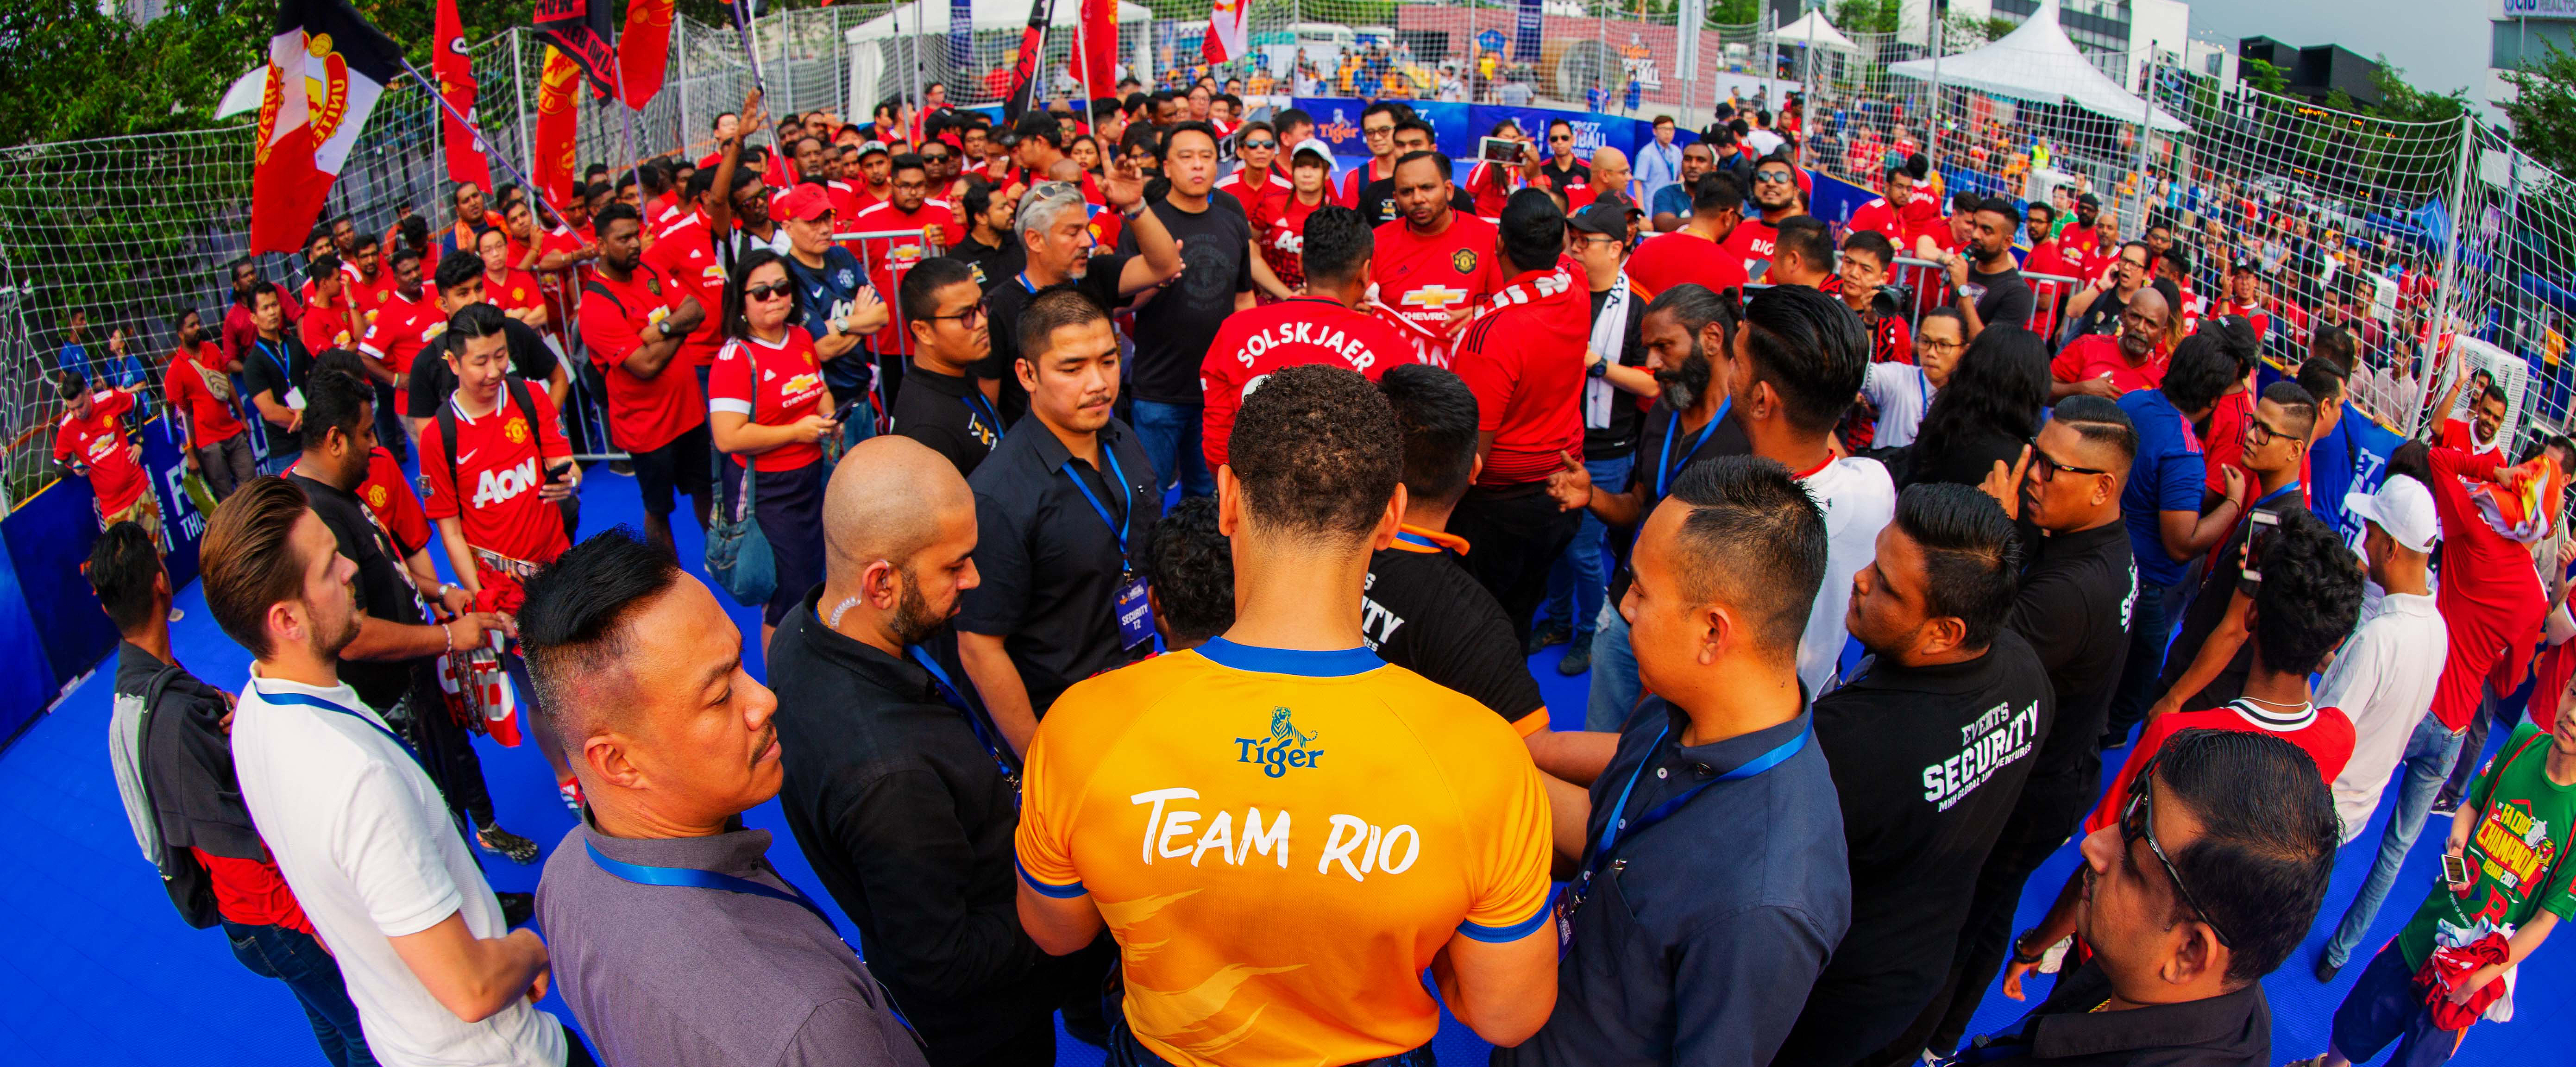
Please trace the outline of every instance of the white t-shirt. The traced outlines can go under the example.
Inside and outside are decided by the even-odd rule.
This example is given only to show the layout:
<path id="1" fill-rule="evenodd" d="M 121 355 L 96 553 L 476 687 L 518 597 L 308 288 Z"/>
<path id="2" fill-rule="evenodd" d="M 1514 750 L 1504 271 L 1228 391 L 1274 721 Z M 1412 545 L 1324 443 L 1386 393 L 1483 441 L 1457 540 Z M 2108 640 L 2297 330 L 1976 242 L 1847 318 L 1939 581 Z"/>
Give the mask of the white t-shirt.
<path id="1" fill-rule="evenodd" d="M 2447 628 L 2431 595 L 2391 594 L 2382 596 L 2326 671 L 2313 703 L 2341 709 L 2351 721 L 2356 739 L 2351 757 L 2331 787 L 2345 843 L 2363 832 L 2433 697 L 2447 658 Z"/>
<path id="2" fill-rule="evenodd" d="M 1896 493 L 1890 476 L 1879 461 L 1863 458 L 1840 458 L 1801 480 L 1823 512 L 1828 538 L 1827 568 L 1799 645 L 1798 674 L 1811 699 L 1825 694 L 1836 679 L 1838 662 L 1846 641 L 1845 617 L 1856 572 L 1874 559 L 1876 537 L 1892 519 Z"/>
<path id="3" fill-rule="evenodd" d="M 1767 128 L 1757 128 L 1748 132 L 1744 139 L 1746 143 L 1754 149 L 1758 156 L 1768 156 L 1782 147 L 1785 143 L 1785 139 L 1777 133 Z"/>
<path id="4" fill-rule="evenodd" d="M 1899 447 L 1913 443 L 1935 389 L 1917 365 L 1894 362 L 1882 362 L 1868 365 L 1862 391 L 1878 413 L 1871 447 Z"/>
<path id="5" fill-rule="evenodd" d="M 375 1059 L 389 1067 L 560 1067 L 567 1059 L 563 1026 L 521 999 L 481 1022 L 466 1023 L 441 1004 L 398 956 L 389 939 L 426 930 L 459 913 L 475 938 L 498 938 L 508 931 L 500 906 L 436 788 L 415 760 L 346 684 L 326 689 L 254 676 L 240 694 L 232 734 L 232 750 L 244 800 L 284 879 L 335 958 Z"/>

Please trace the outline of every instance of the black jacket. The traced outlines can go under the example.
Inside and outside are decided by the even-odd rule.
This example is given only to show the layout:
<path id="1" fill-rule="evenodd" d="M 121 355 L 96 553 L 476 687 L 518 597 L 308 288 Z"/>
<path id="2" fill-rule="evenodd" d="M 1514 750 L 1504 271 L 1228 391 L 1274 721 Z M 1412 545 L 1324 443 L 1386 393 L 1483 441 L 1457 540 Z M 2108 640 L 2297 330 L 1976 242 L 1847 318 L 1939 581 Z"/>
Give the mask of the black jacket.
<path id="1" fill-rule="evenodd" d="M 925 1040 L 932 1064 L 968 1063 L 1033 1026 L 1051 1026 L 1050 1015 L 1069 989 L 1070 962 L 1049 957 L 1022 931 L 1017 917 L 1014 849 L 1017 809 L 1013 786 L 959 709 L 947 702 L 927 669 L 825 628 L 817 614 L 818 587 L 782 620 L 771 641 L 769 668 L 785 775 L 779 803 L 802 852 L 860 934 L 862 955 Z M 970 693 L 948 637 L 935 662 Z"/>
<path id="2" fill-rule="evenodd" d="M 1981 1047 L 1962 1049 L 1961 1063 L 2051 1065 L 2055 1067 L 2269 1067 L 2272 1018 L 2258 981 L 2221 996 L 2196 1001 L 2105 1012 L 2092 1011 L 2111 995 L 2110 984 L 2096 965 L 2088 964 L 2061 977 L 2049 998 L 2012 1030 L 1981 1040 Z"/>

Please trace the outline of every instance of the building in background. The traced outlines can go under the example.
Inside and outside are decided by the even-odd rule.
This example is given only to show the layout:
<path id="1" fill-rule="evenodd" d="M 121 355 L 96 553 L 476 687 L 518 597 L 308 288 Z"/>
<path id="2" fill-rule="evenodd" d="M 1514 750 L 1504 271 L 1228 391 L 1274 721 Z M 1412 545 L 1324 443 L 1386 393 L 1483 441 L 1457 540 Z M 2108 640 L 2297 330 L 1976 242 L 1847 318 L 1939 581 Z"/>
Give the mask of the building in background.
<path id="1" fill-rule="evenodd" d="M 2338 88 L 2357 104 L 2367 107 L 2382 103 L 2382 96 L 2373 80 L 2381 64 L 2338 45 L 2293 46 L 2269 37 L 2258 36 L 2241 39 L 2238 49 L 2240 79 L 2255 81 L 2255 72 L 2249 60 L 2258 60 L 2280 69 L 2287 81 L 2283 92 L 2321 103 Z"/>
<path id="2" fill-rule="evenodd" d="M 2502 105 L 2516 98 L 2517 91 L 2504 75 L 2526 65 L 2536 65 L 2547 58 L 2553 45 L 2561 52 L 2576 54 L 2576 0 L 2488 0 L 2492 26 L 2491 58 L 2483 95 L 2492 111 L 2489 117 L 2502 122 Z"/>
<path id="3" fill-rule="evenodd" d="M 2143 66 L 2151 61 L 2168 65 L 2182 64 L 2190 37 L 2189 5 L 2182 0 L 1899 0 L 1898 39 L 1919 45 L 1927 41 L 1934 10 L 1945 12 L 1952 25 L 2002 20 L 2017 26 L 2037 14 L 2043 3 L 2055 3 L 2058 22 L 2069 37 L 2103 72 L 2132 90 L 2141 84 Z M 1950 52 L 1965 51 L 1955 39 Z"/>

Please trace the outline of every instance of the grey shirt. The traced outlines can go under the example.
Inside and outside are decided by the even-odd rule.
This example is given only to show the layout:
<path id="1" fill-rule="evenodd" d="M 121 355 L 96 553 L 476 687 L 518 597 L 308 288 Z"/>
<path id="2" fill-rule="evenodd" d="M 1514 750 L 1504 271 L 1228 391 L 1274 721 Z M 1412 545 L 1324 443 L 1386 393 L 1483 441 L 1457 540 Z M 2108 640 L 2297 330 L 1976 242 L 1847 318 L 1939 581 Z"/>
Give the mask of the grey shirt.
<path id="1" fill-rule="evenodd" d="M 570 831 L 549 858 L 537 893 L 537 920 L 547 939 L 554 985 L 606 1062 L 626 1067 L 735 1067 L 812 1064 L 925 1067 L 924 1055 L 873 975 L 826 921 L 793 900 L 707 888 L 639 884 L 611 874 L 594 861 L 589 846 L 618 863 L 711 871 L 795 894 L 764 859 L 772 834 L 745 828 L 707 838 L 633 840 L 604 836 L 585 823 Z"/>

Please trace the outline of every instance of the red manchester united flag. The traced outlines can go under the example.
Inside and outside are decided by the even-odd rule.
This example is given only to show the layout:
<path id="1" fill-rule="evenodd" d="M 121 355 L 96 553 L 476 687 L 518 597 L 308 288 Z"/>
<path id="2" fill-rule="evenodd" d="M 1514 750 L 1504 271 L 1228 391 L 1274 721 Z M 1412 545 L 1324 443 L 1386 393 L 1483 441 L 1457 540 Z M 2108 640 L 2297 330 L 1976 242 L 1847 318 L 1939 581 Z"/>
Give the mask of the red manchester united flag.
<path id="1" fill-rule="evenodd" d="M 268 51 L 267 75 L 257 132 L 250 251 L 255 252 L 295 252 L 321 212 L 329 190 L 384 86 L 400 72 L 400 50 L 341 0 L 282 0 Z"/>
<path id="2" fill-rule="evenodd" d="M 484 138 L 473 121 L 479 88 L 464 39 L 455 0 L 439 0 L 435 22 L 436 47 L 431 68 L 440 92 L 454 111 L 443 112 L 442 127 L 448 177 L 455 182 L 470 182 L 487 191 L 492 188 Z"/>
<path id="3" fill-rule="evenodd" d="M 670 38 L 674 0 L 630 0 L 617 55 L 622 76 L 625 99 L 630 107 L 641 111 L 663 87 Z"/>

